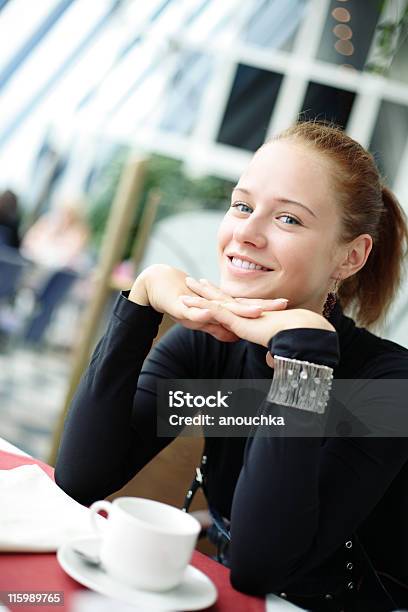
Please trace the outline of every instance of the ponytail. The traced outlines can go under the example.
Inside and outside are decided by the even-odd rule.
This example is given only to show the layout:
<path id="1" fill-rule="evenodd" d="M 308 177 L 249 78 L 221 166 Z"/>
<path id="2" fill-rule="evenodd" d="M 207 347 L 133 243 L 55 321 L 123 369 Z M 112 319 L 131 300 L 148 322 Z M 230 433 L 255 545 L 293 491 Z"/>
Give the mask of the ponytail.
<path id="1" fill-rule="evenodd" d="M 339 294 L 340 302 L 345 306 L 353 301 L 355 305 L 355 316 L 362 325 L 369 326 L 375 322 L 381 322 L 389 308 L 401 283 L 403 271 L 403 264 L 407 256 L 408 242 L 408 228 L 406 215 L 392 191 L 386 186 L 382 184 L 381 191 L 383 207 L 380 216 L 377 237 L 364 267 L 355 275 L 346 280 L 340 289 Z"/>

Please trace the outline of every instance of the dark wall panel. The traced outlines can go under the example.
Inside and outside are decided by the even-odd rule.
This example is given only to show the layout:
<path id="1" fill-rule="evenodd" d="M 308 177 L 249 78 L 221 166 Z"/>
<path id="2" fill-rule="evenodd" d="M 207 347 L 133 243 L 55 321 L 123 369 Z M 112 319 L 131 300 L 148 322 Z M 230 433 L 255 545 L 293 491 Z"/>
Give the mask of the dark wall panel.
<path id="1" fill-rule="evenodd" d="M 307 89 L 301 112 L 301 119 L 305 120 L 316 119 L 332 121 L 339 125 L 345 130 L 354 100 L 356 94 L 345 90 L 310 82 Z"/>
<path id="2" fill-rule="evenodd" d="M 282 79 L 282 75 L 265 70 L 239 64 L 218 136 L 217 141 L 221 143 L 253 151 L 263 144 Z"/>

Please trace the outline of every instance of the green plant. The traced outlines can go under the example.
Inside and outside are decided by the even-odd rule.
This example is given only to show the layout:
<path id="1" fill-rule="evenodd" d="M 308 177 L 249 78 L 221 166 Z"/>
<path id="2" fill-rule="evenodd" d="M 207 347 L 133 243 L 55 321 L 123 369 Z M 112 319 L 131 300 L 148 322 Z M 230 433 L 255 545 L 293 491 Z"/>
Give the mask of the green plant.
<path id="1" fill-rule="evenodd" d="M 397 15 L 394 20 L 390 19 L 380 22 L 377 26 L 374 36 L 374 47 L 371 60 L 366 66 L 367 71 L 384 76 L 388 73 L 395 55 L 403 43 L 408 33 L 408 2 L 407 2 L 399 17 Z M 396 0 L 385 0 L 382 7 L 382 12 L 389 8 L 392 8 L 392 3 Z"/>
<path id="2" fill-rule="evenodd" d="M 187 176 L 183 169 L 183 165 L 181 161 L 159 155 L 152 155 L 148 164 L 138 214 L 135 215 L 130 232 L 128 244 L 124 250 L 124 258 L 129 257 L 135 237 L 137 233 L 141 216 L 151 190 L 157 190 L 162 194 L 156 220 L 160 220 L 169 215 L 188 210 L 196 210 L 200 208 L 213 209 L 225 209 L 230 196 L 233 184 L 223 179 L 210 176 L 194 179 Z M 96 193 L 92 198 L 88 217 L 91 229 L 91 240 L 95 249 L 99 250 L 105 229 L 111 205 L 120 179 L 120 175 L 129 153 L 126 147 L 119 149 L 103 173 Z"/>

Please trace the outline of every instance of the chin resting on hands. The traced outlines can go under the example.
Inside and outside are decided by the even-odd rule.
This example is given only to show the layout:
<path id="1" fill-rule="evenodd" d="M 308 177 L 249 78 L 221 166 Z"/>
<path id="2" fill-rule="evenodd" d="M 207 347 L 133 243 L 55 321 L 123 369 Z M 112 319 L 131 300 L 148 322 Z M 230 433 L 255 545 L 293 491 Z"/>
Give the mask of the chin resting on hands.
<path id="1" fill-rule="evenodd" d="M 129 299 L 141 305 L 150 306 L 159 312 L 165 313 L 175 321 L 190 329 L 196 329 L 207 332 L 220 341 L 229 342 L 237 341 L 241 338 L 232 330 L 224 326 L 222 322 L 213 316 L 214 311 L 206 308 L 185 303 L 187 298 L 205 298 L 212 308 L 216 305 L 224 304 L 229 310 L 240 318 L 253 319 L 260 317 L 265 310 L 278 310 L 286 307 L 287 301 L 283 300 L 256 300 L 248 299 L 238 300 L 223 292 L 217 287 L 204 279 L 197 281 L 189 277 L 183 271 L 164 264 L 155 264 L 147 268 L 137 277 L 129 294 Z"/>

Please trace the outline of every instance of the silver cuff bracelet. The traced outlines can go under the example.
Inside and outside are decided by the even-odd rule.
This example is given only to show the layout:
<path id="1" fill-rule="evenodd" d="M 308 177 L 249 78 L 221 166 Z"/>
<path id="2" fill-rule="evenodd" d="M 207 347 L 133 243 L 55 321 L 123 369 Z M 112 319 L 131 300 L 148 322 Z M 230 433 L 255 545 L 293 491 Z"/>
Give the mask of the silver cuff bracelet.
<path id="1" fill-rule="evenodd" d="M 308 362 L 274 355 L 274 374 L 269 392 L 267 397 L 267 401 L 322 414 L 324 413 L 328 402 L 333 378 L 333 369 L 329 367 Z"/>

